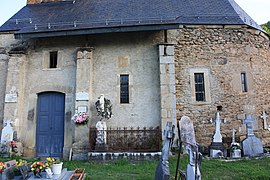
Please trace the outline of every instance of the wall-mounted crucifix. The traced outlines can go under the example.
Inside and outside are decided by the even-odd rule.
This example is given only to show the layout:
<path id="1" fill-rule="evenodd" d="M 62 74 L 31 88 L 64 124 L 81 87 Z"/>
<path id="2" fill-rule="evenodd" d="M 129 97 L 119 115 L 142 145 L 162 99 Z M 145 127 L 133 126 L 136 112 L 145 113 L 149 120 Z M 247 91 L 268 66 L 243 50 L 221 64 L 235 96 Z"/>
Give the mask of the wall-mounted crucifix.
<path id="1" fill-rule="evenodd" d="M 268 116 L 264 110 L 261 117 L 263 120 L 263 125 L 264 129 L 270 129 L 268 126 L 267 121 Z"/>

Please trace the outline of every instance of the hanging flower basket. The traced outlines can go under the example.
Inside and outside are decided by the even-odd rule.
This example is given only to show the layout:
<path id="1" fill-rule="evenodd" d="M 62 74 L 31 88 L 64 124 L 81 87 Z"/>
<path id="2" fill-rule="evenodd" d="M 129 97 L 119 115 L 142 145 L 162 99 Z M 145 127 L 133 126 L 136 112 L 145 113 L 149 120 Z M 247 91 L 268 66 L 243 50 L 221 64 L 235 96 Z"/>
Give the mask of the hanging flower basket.
<path id="1" fill-rule="evenodd" d="M 89 117 L 87 113 L 83 113 L 81 112 L 79 113 L 74 113 L 76 114 L 72 117 L 72 121 L 77 125 L 86 125 L 89 121 Z"/>

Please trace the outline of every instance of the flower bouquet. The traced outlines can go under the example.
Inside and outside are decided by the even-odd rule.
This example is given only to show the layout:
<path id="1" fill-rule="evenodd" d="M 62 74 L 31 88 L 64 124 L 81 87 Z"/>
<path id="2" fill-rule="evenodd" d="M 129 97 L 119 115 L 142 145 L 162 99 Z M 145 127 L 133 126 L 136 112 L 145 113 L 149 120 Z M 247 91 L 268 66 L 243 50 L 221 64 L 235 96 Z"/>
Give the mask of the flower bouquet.
<path id="1" fill-rule="evenodd" d="M 45 169 L 46 166 L 41 162 L 34 162 L 31 166 L 31 171 L 33 171 L 35 176 L 39 178 L 41 178 L 41 171 Z"/>
<path id="2" fill-rule="evenodd" d="M 46 159 L 45 167 L 48 168 L 52 168 L 52 166 L 56 160 L 54 158 L 48 157 Z"/>
<path id="3" fill-rule="evenodd" d="M 2 174 L 2 172 L 3 172 L 5 168 L 5 164 L 2 162 L 0 162 L 0 174 Z"/>
<path id="4" fill-rule="evenodd" d="M 87 113 L 81 112 L 77 113 L 74 113 L 76 114 L 72 117 L 72 121 L 77 125 L 84 125 L 88 123 L 89 121 L 89 115 L 88 117 Z"/>

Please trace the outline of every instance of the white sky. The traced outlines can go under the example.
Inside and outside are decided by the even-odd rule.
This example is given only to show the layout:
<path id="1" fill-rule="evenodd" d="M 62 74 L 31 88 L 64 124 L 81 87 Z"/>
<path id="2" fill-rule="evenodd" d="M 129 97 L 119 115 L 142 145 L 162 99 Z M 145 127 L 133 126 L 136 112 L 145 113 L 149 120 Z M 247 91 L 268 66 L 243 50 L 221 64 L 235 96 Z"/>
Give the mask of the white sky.
<path id="1" fill-rule="evenodd" d="M 263 24 L 269 21 L 270 21 L 270 0 L 235 0 L 258 24 Z M 24 6 L 26 5 L 26 0 L 0 0 L 0 26 L 11 17 Z"/>

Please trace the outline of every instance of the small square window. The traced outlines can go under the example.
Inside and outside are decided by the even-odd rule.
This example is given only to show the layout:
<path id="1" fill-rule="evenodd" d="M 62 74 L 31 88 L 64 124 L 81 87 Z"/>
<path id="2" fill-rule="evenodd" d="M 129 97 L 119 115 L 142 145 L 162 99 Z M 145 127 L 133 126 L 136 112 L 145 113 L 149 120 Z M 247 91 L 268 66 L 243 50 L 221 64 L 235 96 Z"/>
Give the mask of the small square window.
<path id="1" fill-rule="evenodd" d="M 57 68 L 57 63 L 58 55 L 57 51 L 52 51 L 54 52 L 50 52 L 50 57 L 49 68 Z"/>

